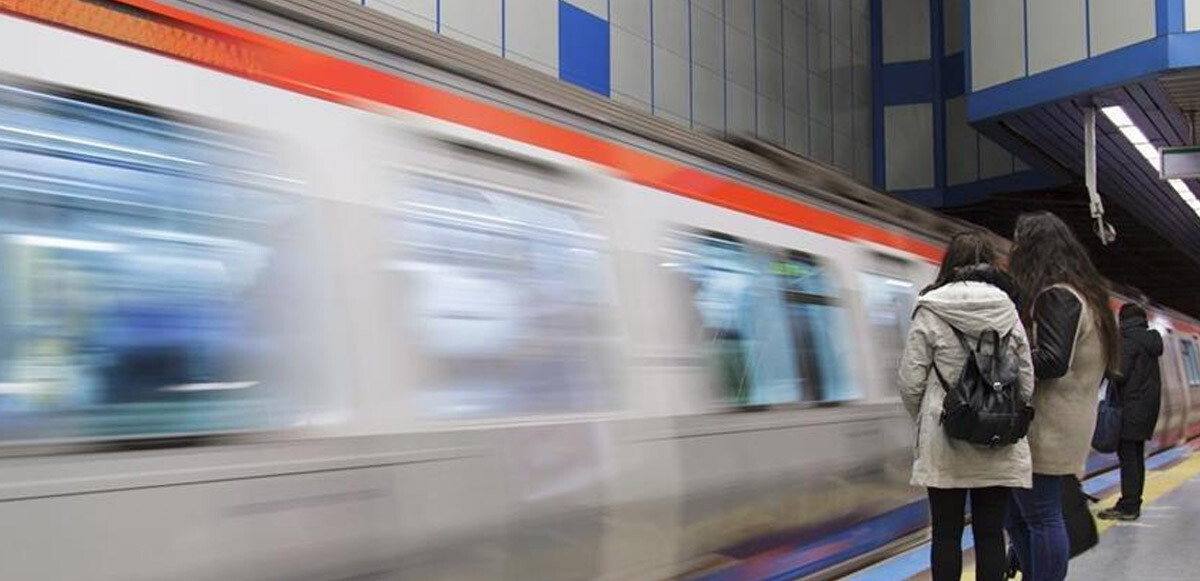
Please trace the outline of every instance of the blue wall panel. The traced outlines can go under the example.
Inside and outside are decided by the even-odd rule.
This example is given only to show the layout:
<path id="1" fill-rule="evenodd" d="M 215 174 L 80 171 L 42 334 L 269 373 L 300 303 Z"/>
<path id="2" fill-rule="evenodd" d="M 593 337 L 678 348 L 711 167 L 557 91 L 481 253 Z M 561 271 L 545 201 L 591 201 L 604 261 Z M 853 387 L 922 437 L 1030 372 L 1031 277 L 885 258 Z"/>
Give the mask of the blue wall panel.
<path id="1" fill-rule="evenodd" d="M 606 96 L 610 96 L 610 34 L 608 22 L 565 1 L 559 0 L 559 76 L 563 80 Z"/>

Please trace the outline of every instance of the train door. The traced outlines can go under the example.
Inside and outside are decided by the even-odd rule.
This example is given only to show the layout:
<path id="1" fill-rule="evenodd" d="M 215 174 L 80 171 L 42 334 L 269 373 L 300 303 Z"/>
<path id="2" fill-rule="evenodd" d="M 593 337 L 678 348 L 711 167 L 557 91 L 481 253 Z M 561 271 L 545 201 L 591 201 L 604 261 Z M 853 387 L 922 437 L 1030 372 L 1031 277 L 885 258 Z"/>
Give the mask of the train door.
<path id="1" fill-rule="evenodd" d="M 909 258 L 881 251 L 871 251 L 867 257 L 865 268 L 858 274 L 863 311 L 874 354 L 869 360 L 874 362 L 872 372 L 876 375 L 872 384 L 883 391 L 872 396 L 893 395 L 895 379 L 919 289 L 917 285 L 919 274 L 916 263 Z"/>

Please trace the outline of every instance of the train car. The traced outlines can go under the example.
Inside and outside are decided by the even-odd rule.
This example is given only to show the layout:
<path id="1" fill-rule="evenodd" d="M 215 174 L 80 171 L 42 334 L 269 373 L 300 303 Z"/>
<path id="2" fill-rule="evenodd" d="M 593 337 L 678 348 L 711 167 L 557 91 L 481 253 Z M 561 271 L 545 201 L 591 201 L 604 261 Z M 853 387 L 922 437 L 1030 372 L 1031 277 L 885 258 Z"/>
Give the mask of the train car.
<path id="1" fill-rule="evenodd" d="M 908 486 L 912 424 L 899 405 L 892 382 L 916 293 L 933 278 L 946 234 L 964 225 L 873 192 L 844 176 L 759 144 L 754 153 L 679 130 L 467 51 L 474 70 L 448 58 L 464 48 L 345 3 L 293 2 L 372 25 L 377 37 L 343 35 L 257 1 L 214 3 L 206 8 L 141 0 L 0 0 L 0 53 L 0 100 L 0 579 L 656 579 L 698 576 L 763 549 L 818 540 L 859 522 L 880 522 L 872 537 L 847 541 L 839 558 L 890 547 L 926 524 L 921 492 Z M 1160 449 L 1200 432 L 1200 323 L 1177 312 L 1154 308 L 1154 325 L 1168 335 Z M 793 576 L 831 571 L 827 553 L 796 557 Z M 1108 469 L 1115 459 L 1096 457 L 1092 470 Z"/>

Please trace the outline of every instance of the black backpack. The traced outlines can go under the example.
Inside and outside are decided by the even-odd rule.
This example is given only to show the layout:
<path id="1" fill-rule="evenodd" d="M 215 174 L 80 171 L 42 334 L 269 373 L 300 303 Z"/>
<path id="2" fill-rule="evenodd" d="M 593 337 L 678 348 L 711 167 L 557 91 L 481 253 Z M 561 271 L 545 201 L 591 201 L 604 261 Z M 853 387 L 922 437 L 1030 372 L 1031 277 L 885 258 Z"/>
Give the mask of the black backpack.
<path id="1" fill-rule="evenodd" d="M 948 323 L 968 356 L 956 383 L 949 383 L 934 363 L 934 370 L 946 393 L 943 403 L 941 422 L 948 435 L 952 438 L 991 448 L 1013 445 L 1026 435 L 1033 416 L 1033 410 L 1021 396 L 1018 383 L 1017 362 L 1010 348 L 1011 331 L 1002 337 L 994 330 L 982 333 L 973 349 L 964 333 Z M 983 355 L 984 339 L 990 339 L 992 348 L 990 355 Z"/>

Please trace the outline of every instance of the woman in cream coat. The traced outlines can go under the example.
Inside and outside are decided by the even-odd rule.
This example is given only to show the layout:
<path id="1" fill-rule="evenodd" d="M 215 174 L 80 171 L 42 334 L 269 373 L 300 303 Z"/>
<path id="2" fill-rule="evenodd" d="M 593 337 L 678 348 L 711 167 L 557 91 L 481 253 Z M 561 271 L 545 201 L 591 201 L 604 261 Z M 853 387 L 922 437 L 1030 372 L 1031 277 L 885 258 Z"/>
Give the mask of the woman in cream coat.
<path id="1" fill-rule="evenodd" d="M 1003 530 L 1011 488 L 1030 488 L 1032 476 L 1030 448 L 1025 438 L 1013 445 L 993 449 L 950 438 L 939 423 L 946 391 L 936 373 L 953 382 L 959 375 L 969 354 L 955 334 L 955 328 L 973 342 L 984 332 L 997 331 L 1001 337 L 1011 333 L 1008 345 L 1018 365 L 1018 383 L 1021 397 L 1027 402 L 1032 398 L 1034 381 L 1029 344 L 1011 295 L 1013 288 L 1008 278 L 995 267 L 996 254 L 982 235 L 971 232 L 955 235 L 947 251 L 936 282 L 921 294 L 902 358 L 898 384 L 905 407 L 916 423 L 916 445 L 912 484 L 928 488 L 933 534 L 931 557 L 933 581 L 959 580 L 962 568 L 961 542 L 966 498 L 970 496 L 976 559 L 976 578 L 982 581 L 1001 581 L 1008 570 Z"/>

